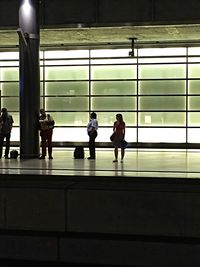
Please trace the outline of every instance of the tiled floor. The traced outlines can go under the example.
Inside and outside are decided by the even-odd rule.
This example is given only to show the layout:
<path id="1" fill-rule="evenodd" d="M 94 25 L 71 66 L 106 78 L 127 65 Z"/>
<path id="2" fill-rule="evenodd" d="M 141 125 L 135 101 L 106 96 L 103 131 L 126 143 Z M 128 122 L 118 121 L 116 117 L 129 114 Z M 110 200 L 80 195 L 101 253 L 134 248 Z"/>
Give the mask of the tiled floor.
<path id="1" fill-rule="evenodd" d="M 0 159 L 0 174 L 21 174 L 52 175 L 65 175 L 72 176 L 77 175 L 90 176 L 141 177 L 151 177 L 188 178 L 200 178 L 200 150 L 162 150 L 154 149 L 156 150 L 144 149 L 127 149 L 123 164 L 122 162 L 113 163 L 113 149 L 97 149 L 97 156 L 96 160 L 87 160 L 88 150 L 85 148 L 85 159 L 81 160 L 75 160 L 73 157 L 73 149 L 67 149 L 59 150 L 54 149 L 53 155 L 54 159 L 50 161 L 48 158 L 44 160 L 34 159 L 23 160 L 18 158 L 17 160 L 9 159 Z"/>

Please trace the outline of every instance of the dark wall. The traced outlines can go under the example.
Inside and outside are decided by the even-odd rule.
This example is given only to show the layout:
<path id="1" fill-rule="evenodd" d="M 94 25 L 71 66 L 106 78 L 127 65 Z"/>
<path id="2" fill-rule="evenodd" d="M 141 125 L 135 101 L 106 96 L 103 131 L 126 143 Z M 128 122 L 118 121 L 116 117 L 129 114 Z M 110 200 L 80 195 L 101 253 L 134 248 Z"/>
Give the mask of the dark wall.
<path id="1" fill-rule="evenodd" d="M 141 24 L 168 23 L 166 24 L 175 23 L 186 23 L 188 22 L 193 23 L 200 22 L 200 15 L 199 11 L 200 7 L 200 0 L 171 0 L 167 1 L 159 0 L 84 0 L 41 0 L 41 25 L 43 27 L 56 25 L 57 27 L 69 24 L 83 23 L 87 24 L 96 25 L 114 24 L 117 23 L 121 24 L 126 23 Z M 0 27 L 3 28 L 7 26 L 10 27 L 16 27 L 18 24 L 18 10 L 19 0 L 0 0 Z"/>

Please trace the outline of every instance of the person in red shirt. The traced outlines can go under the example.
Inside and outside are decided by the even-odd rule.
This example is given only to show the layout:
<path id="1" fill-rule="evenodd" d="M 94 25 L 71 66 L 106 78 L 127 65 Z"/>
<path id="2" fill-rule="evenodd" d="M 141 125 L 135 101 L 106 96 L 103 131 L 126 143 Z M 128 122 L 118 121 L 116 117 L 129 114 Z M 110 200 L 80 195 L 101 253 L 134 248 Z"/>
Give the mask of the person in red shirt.
<path id="1" fill-rule="evenodd" d="M 125 152 L 125 147 L 122 146 L 122 141 L 124 140 L 125 134 L 125 128 L 126 126 L 124 120 L 123 122 L 123 118 L 122 114 L 117 114 L 116 117 L 116 121 L 114 122 L 113 129 L 114 137 L 112 142 L 114 146 L 114 152 L 115 160 L 114 158 L 113 162 L 117 162 L 118 160 L 118 148 L 121 148 L 121 161 L 122 163 L 124 158 Z"/>

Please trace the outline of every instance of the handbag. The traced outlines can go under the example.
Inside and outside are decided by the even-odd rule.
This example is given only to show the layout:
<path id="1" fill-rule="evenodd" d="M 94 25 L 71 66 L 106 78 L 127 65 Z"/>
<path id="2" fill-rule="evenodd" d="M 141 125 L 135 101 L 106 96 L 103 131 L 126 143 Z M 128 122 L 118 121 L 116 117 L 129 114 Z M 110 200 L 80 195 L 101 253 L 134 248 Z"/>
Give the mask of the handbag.
<path id="1" fill-rule="evenodd" d="M 123 139 L 122 141 L 121 139 L 121 148 L 125 149 L 128 145 L 128 142 Z"/>
<path id="2" fill-rule="evenodd" d="M 110 140 L 113 141 L 115 137 L 115 133 L 114 131 L 110 137 Z"/>

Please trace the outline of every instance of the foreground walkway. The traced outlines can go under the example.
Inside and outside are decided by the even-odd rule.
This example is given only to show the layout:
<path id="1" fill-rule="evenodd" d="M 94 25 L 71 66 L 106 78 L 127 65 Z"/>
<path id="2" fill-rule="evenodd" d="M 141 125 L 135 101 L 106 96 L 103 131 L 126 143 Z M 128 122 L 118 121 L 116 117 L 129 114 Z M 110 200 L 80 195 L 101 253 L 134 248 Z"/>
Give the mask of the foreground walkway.
<path id="1" fill-rule="evenodd" d="M 192 178 L 200 178 L 200 150 L 177 150 L 140 149 L 127 149 L 123 164 L 122 162 L 113 163 L 113 149 L 97 149 L 97 160 L 87 160 L 88 153 L 87 148 L 85 152 L 85 159 L 75 160 L 73 157 L 73 149 L 58 150 L 54 149 L 53 155 L 54 159 L 50 161 L 48 158 L 44 160 L 34 159 L 23 160 L 18 158 L 17 160 L 9 159 L 0 159 L 0 174 L 24 174 L 47 175 L 65 175 L 100 176 L 139 177 L 145 177 Z"/>

